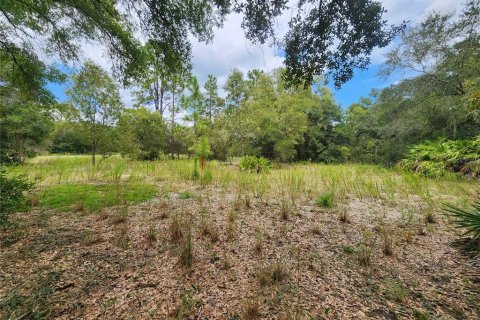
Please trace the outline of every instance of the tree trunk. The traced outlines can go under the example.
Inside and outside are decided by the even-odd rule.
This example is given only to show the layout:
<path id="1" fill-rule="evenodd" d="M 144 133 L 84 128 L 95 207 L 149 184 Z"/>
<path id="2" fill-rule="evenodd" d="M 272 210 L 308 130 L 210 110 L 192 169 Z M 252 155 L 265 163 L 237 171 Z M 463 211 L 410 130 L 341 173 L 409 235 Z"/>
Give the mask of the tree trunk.
<path id="1" fill-rule="evenodd" d="M 175 118 L 175 95 L 176 94 L 172 93 L 172 103 L 171 122 L 171 127 L 170 140 L 170 144 L 171 158 L 174 159 L 173 139 L 174 126 Z"/>
<path id="2" fill-rule="evenodd" d="M 92 147 L 92 165 L 95 166 L 96 162 L 96 142 L 93 142 Z"/>

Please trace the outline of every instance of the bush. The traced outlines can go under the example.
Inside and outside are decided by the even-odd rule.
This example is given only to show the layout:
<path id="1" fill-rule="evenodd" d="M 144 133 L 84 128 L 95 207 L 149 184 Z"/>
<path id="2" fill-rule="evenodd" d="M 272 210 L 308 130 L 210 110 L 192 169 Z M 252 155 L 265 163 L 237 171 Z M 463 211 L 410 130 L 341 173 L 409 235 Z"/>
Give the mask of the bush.
<path id="1" fill-rule="evenodd" d="M 4 170 L 0 169 L 0 227 L 6 227 L 8 224 L 8 215 L 14 212 L 18 211 L 23 210 L 27 207 L 24 194 L 24 191 L 29 190 L 33 185 L 22 177 L 15 177 L 9 178 Z"/>
<path id="2" fill-rule="evenodd" d="M 399 162 L 398 166 L 404 169 L 418 173 L 430 177 L 439 177 L 448 175 L 450 173 L 457 173 L 474 177 L 480 177 L 480 136 L 470 140 L 452 140 L 440 139 L 436 141 L 429 141 L 413 146 L 410 150 L 406 158 Z"/>
<path id="3" fill-rule="evenodd" d="M 474 239 L 480 239 L 480 199 L 472 205 L 470 209 L 462 209 L 449 204 L 445 205 L 445 210 L 448 212 L 447 215 L 453 218 L 453 223 L 455 223 L 458 228 L 462 228 L 466 229 L 465 235 L 472 235 Z"/>
<path id="4" fill-rule="evenodd" d="M 269 160 L 265 158 L 261 157 L 251 156 L 244 156 L 241 160 L 239 165 L 241 170 L 243 171 L 254 172 L 259 173 L 266 172 L 271 168 L 271 164 Z"/>

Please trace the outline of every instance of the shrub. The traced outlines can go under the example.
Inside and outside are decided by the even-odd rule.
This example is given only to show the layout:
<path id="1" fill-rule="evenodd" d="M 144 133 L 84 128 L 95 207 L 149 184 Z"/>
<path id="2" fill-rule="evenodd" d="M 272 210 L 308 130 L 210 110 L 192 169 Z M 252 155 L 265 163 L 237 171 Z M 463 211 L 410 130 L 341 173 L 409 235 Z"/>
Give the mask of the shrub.
<path id="1" fill-rule="evenodd" d="M 472 235 L 474 239 L 480 239 L 480 199 L 470 206 L 471 208 L 464 209 L 448 204 L 445 205 L 445 210 L 447 211 L 447 215 L 453 218 L 453 222 L 460 228 L 466 229 L 464 235 Z"/>
<path id="2" fill-rule="evenodd" d="M 401 160 L 398 164 L 400 168 L 418 173 L 430 177 L 439 177 L 448 175 L 450 173 L 457 173 L 474 177 L 480 177 L 480 136 L 470 140 L 452 140 L 440 139 L 436 141 L 427 141 L 421 144 L 416 145 L 411 148 L 405 159 Z"/>
<path id="3" fill-rule="evenodd" d="M 263 172 L 267 172 L 271 168 L 271 164 L 269 160 L 265 158 L 261 157 L 251 156 L 244 156 L 240 161 L 239 166 L 242 171 L 255 172 L 258 174 Z"/>
<path id="4" fill-rule="evenodd" d="M 316 199 L 315 203 L 319 206 L 325 207 L 328 208 L 332 208 L 334 205 L 334 195 L 332 192 L 328 192 L 321 195 Z"/>
<path id="5" fill-rule="evenodd" d="M 0 168 L 0 227 L 5 227 L 9 225 L 8 218 L 9 214 L 22 210 L 26 209 L 27 205 L 25 199 L 24 192 L 32 187 L 32 183 L 28 182 L 22 177 L 7 177 L 6 172 Z"/>

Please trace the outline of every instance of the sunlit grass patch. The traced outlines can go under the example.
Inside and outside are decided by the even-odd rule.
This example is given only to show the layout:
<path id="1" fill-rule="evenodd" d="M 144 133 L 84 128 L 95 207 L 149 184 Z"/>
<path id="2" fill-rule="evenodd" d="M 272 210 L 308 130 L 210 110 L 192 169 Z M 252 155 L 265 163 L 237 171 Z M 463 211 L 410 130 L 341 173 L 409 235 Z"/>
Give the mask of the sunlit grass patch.
<path id="1" fill-rule="evenodd" d="M 84 209 L 91 212 L 99 210 L 106 207 L 118 205 L 124 203 L 139 203 L 153 198 L 157 194 L 157 189 L 155 185 L 137 183 L 133 184 L 128 184 L 99 185 L 89 184 L 69 184 L 50 186 L 40 192 L 39 199 L 40 207 L 50 209 L 55 209 L 61 211 L 69 211 L 75 208 L 82 204 Z"/>

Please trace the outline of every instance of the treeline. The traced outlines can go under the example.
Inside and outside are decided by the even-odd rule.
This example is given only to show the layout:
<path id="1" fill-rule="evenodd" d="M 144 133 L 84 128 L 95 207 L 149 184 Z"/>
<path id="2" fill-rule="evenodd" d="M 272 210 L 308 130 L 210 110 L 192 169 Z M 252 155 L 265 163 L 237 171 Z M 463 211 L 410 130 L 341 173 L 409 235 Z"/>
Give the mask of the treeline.
<path id="1" fill-rule="evenodd" d="M 173 158 L 194 153 L 195 147 L 199 142 L 208 143 L 211 158 L 226 160 L 230 157 L 254 155 L 282 162 L 299 161 L 330 162 L 360 162 L 392 165 L 404 158 L 413 145 L 440 138 L 466 141 L 480 135 L 480 12 L 478 2 L 472 1 L 457 20 L 451 15 L 430 14 L 421 24 L 404 30 L 401 34 L 400 45 L 389 53 L 382 72 L 386 76 L 395 72 L 405 72 L 409 75 L 407 79 L 384 89 L 373 91 L 371 95 L 342 110 L 321 77 L 312 84 L 292 84 L 284 68 L 268 73 L 251 69 L 246 75 L 236 69 L 230 72 L 222 91 L 213 75 L 202 85 L 187 69 L 179 68 L 176 73 L 165 73 L 164 65 L 153 54 L 149 56 L 149 69 L 135 84 L 135 107 L 127 108 L 122 104 L 116 82 L 103 69 L 88 60 L 79 72 L 72 76 L 71 87 L 67 90 L 68 102 L 58 105 L 44 85 L 33 97 L 18 89 L 13 81 L 3 81 L 0 135 L 2 139 L 0 154 L 2 162 L 17 163 L 36 153 L 46 150 L 55 153 L 91 153 L 94 164 L 97 155 L 106 156 L 118 152 L 133 159 L 154 160 L 163 155 Z"/>

